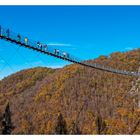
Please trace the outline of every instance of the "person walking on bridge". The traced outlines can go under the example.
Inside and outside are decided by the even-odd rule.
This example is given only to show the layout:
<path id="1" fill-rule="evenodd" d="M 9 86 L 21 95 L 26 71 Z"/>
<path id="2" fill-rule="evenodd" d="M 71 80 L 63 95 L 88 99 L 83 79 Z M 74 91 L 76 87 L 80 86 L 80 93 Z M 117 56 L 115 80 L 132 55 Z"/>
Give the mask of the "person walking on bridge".
<path id="1" fill-rule="evenodd" d="M 58 56 L 59 54 L 59 50 L 57 48 L 56 52 Z"/>
<path id="2" fill-rule="evenodd" d="M 8 39 L 10 36 L 10 31 L 11 30 L 7 29 L 6 32 Z"/>
<path id="3" fill-rule="evenodd" d="M 26 45 L 28 45 L 28 38 L 26 36 L 24 40 Z"/>
<path id="4" fill-rule="evenodd" d="M 54 49 L 54 53 L 57 55 L 59 55 L 59 50 L 58 49 Z"/>
<path id="5" fill-rule="evenodd" d="M 38 48 L 40 48 L 42 51 L 42 45 L 38 40 L 37 44 Z"/>
<path id="6" fill-rule="evenodd" d="M 38 49 L 40 45 L 40 44 L 39 40 L 37 43 Z"/>
<path id="7" fill-rule="evenodd" d="M 47 47 L 48 47 L 45 43 L 44 48 L 44 50 L 47 51 Z"/>
<path id="8" fill-rule="evenodd" d="M 42 51 L 42 44 L 40 44 L 40 48 Z"/>
<path id="9" fill-rule="evenodd" d="M 63 57 L 66 58 L 67 54 L 66 52 L 63 52 Z"/>
<path id="10" fill-rule="evenodd" d="M 18 42 L 22 41 L 21 40 L 21 37 L 19 33 L 17 36 Z"/>

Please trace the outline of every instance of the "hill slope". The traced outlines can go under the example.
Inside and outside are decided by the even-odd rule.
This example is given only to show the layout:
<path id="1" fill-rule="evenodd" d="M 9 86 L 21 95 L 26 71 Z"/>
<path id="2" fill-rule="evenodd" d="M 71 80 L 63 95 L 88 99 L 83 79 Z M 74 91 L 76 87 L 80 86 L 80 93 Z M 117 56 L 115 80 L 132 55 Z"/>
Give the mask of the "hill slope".
<path id="1" fill-rule="evenodd" d="M 75 134 L 75 127 L 83 134 L 140 134 L 140 125 L 136 123 L 140 119 L 139 116 L 140 112 L 137 106 L 138 99 L 137 96 L 132 97 L 128 95 L 128 93 L 132 86 L 132 81 L 136 81 L 136 78 L 113 74 L 93 69 L 87 68 L 77 65 L 73 64 L 60 69 L 55 70 L 46 68 L 36 68 L 22 71 L 8 77 L 0 81 L 0 112 L 2 113 L 4 110 L 5 104 L 7 100 L 10 102 L 10 106 L 12 114 L 12 121 L 15 127 L 12 133 L 15 134 L 54 134 L 57 120 L 59 114 L 62 114 L 66 122 L 68 134 Z M 108 57 L 102 56 L 95 60 L 90 60 L 89 63 L 93 63 L 95 61 L 105 65 L 120 69 L 124 69 L 133 71 L 137 71 L 139 66 L 140 57 L 140 49 L 129 52 L 123 53 L 117 52 L 112 54 Z"/>

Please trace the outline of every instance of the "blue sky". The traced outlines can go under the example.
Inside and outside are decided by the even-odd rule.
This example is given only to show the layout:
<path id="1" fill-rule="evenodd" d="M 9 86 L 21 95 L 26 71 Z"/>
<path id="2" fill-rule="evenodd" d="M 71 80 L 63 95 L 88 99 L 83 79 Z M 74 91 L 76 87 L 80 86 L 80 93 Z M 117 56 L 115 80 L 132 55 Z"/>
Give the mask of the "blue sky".
<path id="1" fill-rule="evenodd" d="M 118 51 L 126 51 L 140 47 L 140 6 L 0 6 L 0 25 L 4 26 L 9 28 L 15 32 L 20 33 L 27 36 L 32 39 L 38 41 L 38 40 L 51 45 L 49 47 L 57 48 L 68 52 L 73 55 L 74 55 L 83 60 L 88 59 L 93 59 L 101 55 L 107 55 L 113 52 Z M 40 54 L 24 48 L 22 48 L 4 41 L 0 40 L 0 79 L 10 74 L 20 70 L 32 67 L 41 66 L 45 66 L 54 68 L 58 67 L 62 67 L 70 63 L 59 60 L 50 56 Z"/>

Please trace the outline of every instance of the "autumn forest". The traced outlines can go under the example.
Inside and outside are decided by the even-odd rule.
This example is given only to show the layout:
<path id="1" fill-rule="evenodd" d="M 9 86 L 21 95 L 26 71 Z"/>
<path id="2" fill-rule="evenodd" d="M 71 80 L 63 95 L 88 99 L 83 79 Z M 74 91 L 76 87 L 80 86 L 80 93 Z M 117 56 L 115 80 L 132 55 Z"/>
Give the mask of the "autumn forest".
<path id="1" fill-rule="evenodd" d="M 109 73 L 94 69 L 81 66 L 77 64 L 71 64 L 62 68 L 54 69 L 42 67 L 38 67 L 24 70 L 18 72 L 5 78 L 0 81 L 0 133 L 3 134 L 89 134 L 93 135 L 98 134 L 107 134 L 111 135 L 118 134 L 140 134 L 140 108 L 139 104 L 140 96 L 140 82 L 137 77 L 127 76 Z M 140 49 L 127 52 L 117 52 L 113 53 L 108 56 L 101 56 L 96 59 L 87 61 L 92 64 L 94 62 L 119 69 L 133 71 L 138 71 L 140 56 Z M 137 85 L 136 90 L 131 90 L 134 85 Z"/>

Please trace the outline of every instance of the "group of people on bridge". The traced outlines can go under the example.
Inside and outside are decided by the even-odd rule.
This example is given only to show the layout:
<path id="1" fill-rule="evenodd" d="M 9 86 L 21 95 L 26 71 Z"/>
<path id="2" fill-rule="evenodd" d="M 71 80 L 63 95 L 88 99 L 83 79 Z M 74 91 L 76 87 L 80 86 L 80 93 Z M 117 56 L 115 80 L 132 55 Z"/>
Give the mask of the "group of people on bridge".
<path id="1" fill-rule="evenodd" d="M 10 29 L 8 29 L 4 30 L 0 25 L 0 36 L 7 36 L 5 37 L 10 38 Z M 38 41 L 38 43 L 37 41 L 35 47 L 37 45 L 38 48 L 44 51 L 48 51 L 48 45 L 46 44 L 42 44 L 42 43 Z M 59 55 L 64 57 L 65 58 L 69 58 L 69 54 L 65 52 L 60 53 L 59 49 L 54 49 L 54 53 L 53 51 L 54 54 L 59 56 Z M 18 42 L 22 42 L 23 41 L 21 35 L 19 34 L 17 34 L 16 39 Z M 24 41 L 25 45 L 29 45 L 30 44 L 28 38 L 26 37 L 24 37 Z"/>

